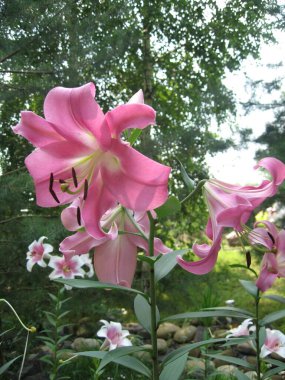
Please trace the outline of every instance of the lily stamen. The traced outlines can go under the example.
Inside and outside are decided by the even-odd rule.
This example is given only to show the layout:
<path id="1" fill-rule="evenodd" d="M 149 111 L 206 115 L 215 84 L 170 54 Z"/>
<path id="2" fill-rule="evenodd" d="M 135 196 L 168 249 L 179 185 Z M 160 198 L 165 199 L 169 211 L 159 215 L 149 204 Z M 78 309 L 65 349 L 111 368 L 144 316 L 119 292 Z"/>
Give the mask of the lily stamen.
<path id="1" fill-rule="evenodd" d="M 75 169 L 74 168 L 73 166 L 72 169 L 72 174 L 73 182 L 76 189 L 78 186 L 78 182 Z"/>
<path id="2" fill-rule="evenodd" d="M 50 193 L 56 202 L 59 204 L 60 202 L 56 194 L 53 189 L 53 185 L 54 181 L 53 173 L 50 174 L 49 190 Z"/>
<path id="3" fill-rule="evenodd" d="M 81 226 L 81 212 L 80 207 L 77 207 L 77 221 L 79 226 Z"/>
<path id="4" fill-rule="evenodd" d="M 88 191 L 88 181 L 89 180 L 85 179 L 84 184 L 84 193 L 83 200 L 85 201 L 87 199 Z"/>

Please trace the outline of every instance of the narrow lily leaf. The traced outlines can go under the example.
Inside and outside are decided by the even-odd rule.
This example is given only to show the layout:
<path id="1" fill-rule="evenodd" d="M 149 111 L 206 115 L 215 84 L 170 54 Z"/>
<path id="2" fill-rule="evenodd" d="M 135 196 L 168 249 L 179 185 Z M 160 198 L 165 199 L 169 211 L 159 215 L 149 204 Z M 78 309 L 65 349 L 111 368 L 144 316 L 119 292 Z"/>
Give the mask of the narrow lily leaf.
<path id="1" fill-rule="evenodd" d="M 14 358 L 0 367 L 0 375 L 2 375 L 14 362 L 22 356 L 23 355 L 21 355 L 17 356 L 16 358 Z"/>
<path id="2" fill-rule="evenodd" d="M 172 196 L 170 196 L 164 204 L 155 210 L 159 218 L 164 218 L 176 213 L 180 211 L 181 209 L 181 205 L 179 201 L 176 197 Z"/>
<path id="3" fill-rule="evenodd" d="M 196 348 L 198 348 L 207 345 L 213 345 L 214 343 L 218 343 L 225 342 L 225 339 L 221 338 L 217 339 L 210 339 L 203 341 L 194 343 L 186 344 L 171 352 L 165 357 L 162 363 L 163 367 L 164 367 L 170 363 L 171 363 L 180 357 L 184 355 L 190 351 Z"/>
<path id="4" fill-rule="evenodd" d="M 285 366 L 284 362 L 283 364 L 279 363 L 282 364 L 277 367 L 272 369 L 271 369 L 264 373 L 263 377 L 262 375 L 262 380 L 268 379 L 272 379 L 272 376 L 279 373 L 280 372 L 285 370 Z"/>
<path id="5" fill-rule="evenodd" d="M 255 284 L 254 282 L 250 281 L 243 280 L 239 280 L 241 284 L 247 292 L 255 298 L 257 298 L 258 294 L 258 289 Z"/>
<path id="6" fill-rule="evenodd" d="M 134 144 L 137 139 L 138 139 L 142 132 L 142 130 L 137 128 L 133 129 L 129 138 L 128 137 L 128 142 L 132 145 Z"/>
<path id="7" fill-rule="evenodd" d="M 155 263 L 158 259 L 158 256 L 147 256 L 144 254 L 139 254 L 137 257 L 138 260 L 141 261 L 147 262 L 151 267 L 153 267 Z"/>
<path id="8" fill-rule="evenodd" d="M 61 283 L 77 288 L 89 288 L 108 289 L 117 290 L 130 292 L 138 294 L 145 295 L 142 292 L 132 288 L 129 288 L 122 286 L 105 283 L 97 281 L 90 280 L 76 279 L 69 279 L 71 280 L 65 279 L 57 279 L 53 281 Z"/>
<path id="9" fill-rule="evenodd" d="M 285 297 L 284 297 L 277 295 L 263 295 L 262 298 L 266 298 L 271 300 L 285 304 Z"/>
<path id="10" fill-rule="evenodd" d="M 250 312 L 246 310 L 240 308 L 232 307 L 213 307 L 209 308 L 202 309 L 204 310 L 222 310 L 236 312 L 240 314 L 249 315 L 247 316 L 253 317 L 253 314 Z"/>
<path id="11" fill-rule="evenodd" d="M 161 322 L 167 321 L 170 320 L 174 320 L 192 318 L 197 318 L 218 317 L 233 317 L 245 319 L 248 318 L 248 314 L 239 313 L 227 310 L 212 310 L 214 311 L 208 310 L 210 311 L 205 311 L 193 312 L 178 314 L 167 317 L 162 319 Z"/>
<path id="12" fill-rule="evenodd" d="M 154 266 L 155 274 L 155 282 L 157 282 L 167 275 L 176 265 L 177 263 L 176 258 L 179 254 L 183 256 L 188 250 L 184 249 L 186 250 L 180 250 L 167 253 L 163 255 L 156 261 Z"/>
<path id="13" fill-rule="evenodd" d="M 269 314 L 263 318 L 260 322 L 260 325 L 264 325 L 269 324 L 280 319 L 285 317 L 285 309 Z"/>
<path id="14" fill-rule="evenodd" d="M 100 373 L 100 372 L 105 366 L 111 362 L 115 362 L 118 359 L 122 357 L 136 352 L 144 351 L 147 350 L 143 347 L 131 346 L 133 347 L 121 347 L 111 351 L 107 352 L 107 353 L 103 358 L 98 368 L 97 369 L 96 373 Z"/>
<path id="15" fill-rule="evenodd" d="M 144 297 L 140 295 L 135 296 L 134 305 L 134 310 L 137 318 L 140 324 L 149 332 L 151 332 L 151 307 L 150 305 Z M 158 325 L 160 316 L 159 315 L 159 311 L 157 307 L 156 310 L 156 322 Z"/>
<path id="16" fill-rule="evenodd" d="M 174 361 L 171 362 L 164 367 L 159 377 L 159 380 L 178 380 L 180 377 L 183 371 L 187 361 L 188 355 L 188 353 L 183 354 L 185 355 L 179 357 Z"/>
<path id="17" fill-rule="evenodd" d="M 79 352 L 75 353 L 75 356 L 81 356 L 95 358 L 99 359 L 103 359 L 107 353 L 108 352 L 100 351 L 82 351 L 84 352 Z"/>
<path id="18" fill-rule="evenodd" d="M 226 356 L 219 354 L 206 354 L 204 355 L 215 359 L 216 359 L 231 363 L 232 364 L 234 364 L 248 368 L 253 370 L 255 367 L 251 364 L 249 363 L 245 360 L 228 356 Z"/>
<path id="19" fill-rule="evenodd" d="M 221 346 L 226 347 L 230 346 L 235 345 L 246 342 L 253 339 L 253 336 L 251 335 L 249 336 L 248 336 L 240 338 L 228 338 L 228 341 Z"/>
<path id="20" fill-rule="evenodd" d="M 263 345 L 265 341 L 266 337 L 266 329 L 264 326 L 260 328 L 259 333 L 259 349 L 260 347 L 260 350 Z"/>
<path id="21" fill-rule="evenodd" d="M 237 379 L 238 380 L 249 380 L 249 377 L 242 372 L 237 369 L 236 369 L 234 373 L 234 374 Z"/>
<path id="22" fill-rule="evenodd" d="M 177 158 L 177 160 L 180 165 L 180 169 L 182 177 L 184 182 L 187 187 L 188 190 L 192 191 L 195 187 L 195 182 L 190 178 L 185 169 L 182 163 Z"/>

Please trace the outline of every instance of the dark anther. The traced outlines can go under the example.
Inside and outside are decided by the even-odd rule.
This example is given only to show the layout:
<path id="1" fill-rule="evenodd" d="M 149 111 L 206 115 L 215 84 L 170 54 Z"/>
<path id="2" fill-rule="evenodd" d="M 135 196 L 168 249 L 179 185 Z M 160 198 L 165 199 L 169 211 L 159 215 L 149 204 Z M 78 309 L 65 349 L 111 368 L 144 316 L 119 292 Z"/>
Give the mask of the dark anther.
<path id="1" fill-rule="evenodd" d="M 275 244 L 275 240 L 273 236 L 270 232 L 267 231 L 267 233 L 271 240 L 273 244 Z"/>
<path id="2" fill-rule="evenodd" d="M 75 170 L 76 169 L 72 168 L 72 176 L 74 185 L 77 189 L 78 183 Z"/>
<path id="3" fill-rule="evenodd" d="M 57 203 L 61 203 L 60 202 L 56 194 L 53 189 L 53 185 L 54 181 L 53 173 L 51 173 L 50 176 L 49 191 L 50 193 Z"/>
<path id="4" fill-rule="evenodd" d="M 62 179 L 59 179 L 59 183 L 63 184 L 67 182 L 66 181 Z"/>
<path id="5" fill-rule="evenodd" d="M 80 207 L 77 207 L 77 221 L 79 226 L 81 226 L 81 214 Z"/>
<path id="6" fill-rule="evenodd" d="M 246 251 L 246 258 L 247 268 L 250 268 L 251 264 L 251 256 L 250 251 Z"/>
<path id="7" fill-rule="evenodd" d="M 87 199 L 88 191 L 88 181 L 89 180 L 85 179 L 84 184 L 84 195 L 83 199 L 86 200 Z"/>

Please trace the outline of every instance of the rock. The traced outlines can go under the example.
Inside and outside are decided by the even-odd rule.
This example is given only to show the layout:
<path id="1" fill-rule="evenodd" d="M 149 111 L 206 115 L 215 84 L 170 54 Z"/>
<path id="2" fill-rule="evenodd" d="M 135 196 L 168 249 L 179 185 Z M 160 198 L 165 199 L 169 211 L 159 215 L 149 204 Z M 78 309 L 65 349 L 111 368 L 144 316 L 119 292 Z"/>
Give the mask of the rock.
<path id="1" fill-rule="evenodd" d="M 235 355 L 232 349 L 230 348 L 229 348 L 225 350 L 220 354 L 224 356 L 229 356 L 234 357 Z M 214 359 L 214 363 L 217 368 L 225 365 L 226 362 L 221 359 Z"/>
<path id="2" fill-rule="evenodd" d="M 257 380 L 257 373 L 254 371 L 249 371 L 244 374 L 250 379 L 248 380 Z"/>
<path id="3" fill-rule="evenodd" d="M 159 353 L 166 353 L 168 349 L 168 347 L 167 343 L 164 339 L 158 338 L 157 341 L 157 348 Z"/>
<path id="4" fill-rule="evenodd" d="M 190 341 L 193 340 L 194 337 L 197 329 L 195 326 L 190 325 L 186 327 L 180 328 L 175 332 L 174 337 L 173 337 L 175 342 L 180 343 L 185 343 Z"/>
<path id="5" fill-rule="evenodd" d="M 257 364 L 257 359 L 255 355 L 253 356 L 254 355 L 249 355 L 245 357 L 246 361 L 249 363 L 254 365 L 255 367 Z"/>
<path id="6" fill-rule="evenodd" d="M 205 371 L 205 361 L 200 359 L 196 360 L 190 359 L 192 360 L 187 360 L 186 364 L 185 369 L 187 372 L 190 372 L 197 369 L 203 369 L 201 370 Z"/>
<path id="7" fill-rule="evenodd" d="M 275 352 L 272 352 L 270 356 L 274 359 L 278 360 L 282 362 L 284 362 L 285 360 L 285 358 L 282 357 Z"/>
<path id="8" fill-rule="evenodd" d="M 223 365 L 218 368 L 218 372 L 223 373 L 221 374 L 234 375 L 236 371 L 236 367 L 233 365 L 232 365 L 226 364 L 228 365 Z"/>
<path id="9" fill-rule="evenodd" d="M 79 337 L 75 339 L 71 345 L 71 346 L 74 350 L 78 352 L 82 351 L 86 351 L 97 350 L 100 348 L 101 344 L 97 339 Z"/>
<path id="10" fill-rule="evenodd" d="M 255 349 L 252 346 L 249 342 L 245 342 L 238 344 L 237 347 L 238 352 L 245 355 L 255 355 L 256 353 Z"/>
<path id="11" fill-rule="evenodd" d="M 140 360 L 142 360 L 144 362 L 148 363 L 152 362 L 152 358 L 151 353 L 150 351 L 138 351 L 140 352 L 135 352 L 133 355 Z M 147 349 L 152 349 L 152 346 L 149 344 L 145 344 L 143 347 Z"/>
<path id="12" fill-rule="evenodd" d="M 171 338 L 179 328 L 178 326 L 172 323 L 171 323 L 165 322 L 167 323 L 162 323 L 159 327 L 157 331 L 157 336 L 158 338 L 167 339 Z"/>
<path id="13" fill-rule="evenodd" d="M 88 338 L 94 336 L 96 332 L 95 326 L 91 319 L 88 317 L 83 317 L 85 318 L 81 318 L 78 323 L 76 327 L 75 325 L 75 335 L 79 337 L 83 337 Z"/>
<path id="14" fill-rule="evenodd" d="M 126 324 L 122 327 L 130 332 L 130 334 L 139 334 L 144 330 L 142 326 L 140 324 L 131 322 Z"/>

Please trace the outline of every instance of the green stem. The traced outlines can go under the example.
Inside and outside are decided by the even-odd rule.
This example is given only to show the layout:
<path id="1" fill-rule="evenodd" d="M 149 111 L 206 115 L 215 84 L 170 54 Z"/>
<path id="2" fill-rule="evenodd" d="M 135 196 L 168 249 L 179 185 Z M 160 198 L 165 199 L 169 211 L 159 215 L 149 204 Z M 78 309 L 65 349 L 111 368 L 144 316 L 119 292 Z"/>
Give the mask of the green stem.
<path id="1" fill-rule="evenodd" d="M 151 305 L 150 303 L 151 309 L 151 331 L 152 353 L 153 370 L 152 377 L 153 380 L 159 380 L 159 368 L 158 361 L 157 338 L 157 333 L 156 310 L 156 298 L 155 279 L 154 266 L 151 266 L 150 273 L 150 295 Z M 154 257 L 154 241 L 155 225 L 155 221 L 150 212 L 148 212 L 148 216 L 150 224 L 149 243 L 149 255 Z"/>
<path id="2" fill-rule="evenodd" d="M 200 190 L 206 182 L 208 180 L 201 180 L 197 185 L 195 189 L 182 200 L 179 202 L 182 204 L 186 202 L 188 200 L 194 195 L 198 192 L 200 191 Z"/>
<path id="3" fill-rule="evenodd" d="M 260 349 L 259 330 L 260 330 L 259 321 L 259 303 L 260 299 L 259 292 L 259 288 L 257 294 L 255 301 L 255 314 L 256 320 L 255 318 L 256 336 L 256 341 L 257 359 L 257 380 L 261 380 L 261 370 Z"/>

